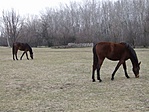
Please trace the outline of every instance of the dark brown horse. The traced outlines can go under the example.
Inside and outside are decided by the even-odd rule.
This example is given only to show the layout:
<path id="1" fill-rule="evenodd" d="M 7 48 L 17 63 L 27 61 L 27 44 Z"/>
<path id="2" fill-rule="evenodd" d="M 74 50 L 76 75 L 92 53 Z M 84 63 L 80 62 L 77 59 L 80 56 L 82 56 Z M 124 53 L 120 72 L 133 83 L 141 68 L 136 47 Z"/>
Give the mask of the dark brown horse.
<path id="1" fill-rule="evenodd" d="M 119 61 L 113 73 L 112 72 L 112 76 L 111 80 L 114 80 L 114 76 L 116 72 L 122 63 L 124 69 L 125 75 L 128 79 L 129 77 L 126 70 L 127 69 L 126 66 L 126 60 L 130 59 L 132 63 L 133 69 L 132 69 L 134 73 L 136 78 L 139 78 L 139 74 L 140 66 L 141 62 L 138 63 L 138 59 L 135 51 L 128 43 L 117 43 L 105 42 L 101 42 L 97 44 L 93 47 L 93 66 L 92 77 L 92 81 L 95 82 L 94 73 L 97 68 L 97 78 L 99 81 L 100 82 L 102 81 L 100 77 L 100 69 L 105 58 L 110 59 L 108 60 Z"/>
<path id="2" fill-rule="evenodd" d="M 29 60 L 27 52 L 28 52 L 29 50 L 31 59 L 33 59 L 33 55 L 32 48 L 26 43 L 15 42 L 14 44 L 13 42 L 12 54 L 13 52 L 13 60 L 15 60 L 15 56 L 16 56 L 16 60 L 18 60 L 17 55 L 18 50 L 23 51 L 24 51 L 21 57 L 20 56 L 20 60 L 22 60 L 22 58 L 24 55 L 25 53 L 28 60 Z"/>

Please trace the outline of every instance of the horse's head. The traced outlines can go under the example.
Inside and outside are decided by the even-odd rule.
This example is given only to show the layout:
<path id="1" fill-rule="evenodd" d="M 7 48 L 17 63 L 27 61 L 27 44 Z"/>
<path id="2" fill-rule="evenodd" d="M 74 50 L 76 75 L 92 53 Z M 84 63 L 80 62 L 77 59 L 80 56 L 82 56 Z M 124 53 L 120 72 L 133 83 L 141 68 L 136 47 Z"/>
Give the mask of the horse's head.
<path id="1" fill-rule="evenodd" d="M 134 68 L 133 66 L 133 71 L 135 75 L 136 78 L 139 78 L 139 74 L 140 66 L 141 62 L 139 62 Z"/>
<path id="2" fill-rule="evenodd" d="M 33 58 L 33 53 L 30 53 L 30 56 L 32 60 Z"/>

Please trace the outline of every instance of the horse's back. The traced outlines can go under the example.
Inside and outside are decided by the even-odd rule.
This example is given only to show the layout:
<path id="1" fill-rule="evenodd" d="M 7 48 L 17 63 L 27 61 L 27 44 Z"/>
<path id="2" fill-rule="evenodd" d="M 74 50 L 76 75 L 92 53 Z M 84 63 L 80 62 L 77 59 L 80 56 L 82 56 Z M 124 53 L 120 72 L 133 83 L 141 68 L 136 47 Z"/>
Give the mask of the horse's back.
<path id="1" fill-rule="evenodd" d="M 27 52 L 30 47 L 27 43 L 25 43 L 15 42 L 14 44 L 13 42 L 13 47 L 19 50 L 23 51 L 27 50 Z"/>
<path id="2" fill-rule="evenodd" d="M 129 54 L 127 54 L 127 49 L 124 43 L 119 43 L 105 42 L 101 42 L 97 44 L 96 45 L 96 51 L 100 58 L 105 58 L 105 57 L 111 60 L 117 60 L 121 59 L 124 55 L 127 55 L 127 58 Z"/>
<path id="3" fill-rule="evenodd" d="M 110 42 L 99 42 L 96 46 L 96 51 L 97 53 L 106 54 L 110 52 L 113 52 L 115 49 L 116 46 L 117 48 L 118 44 Z"/>
<path id="4" fill-rule="evenodd" d="M 102 51 L 107 52 L 105 51 L 111 52 L 115 52 L 120 51 L 118 52 L 125 50 L 126 48 L 125 43 L 120 43 L 106 42 L 101 42 L 96 45 L 96 49 L 99 49 L 99 51 Z"/>

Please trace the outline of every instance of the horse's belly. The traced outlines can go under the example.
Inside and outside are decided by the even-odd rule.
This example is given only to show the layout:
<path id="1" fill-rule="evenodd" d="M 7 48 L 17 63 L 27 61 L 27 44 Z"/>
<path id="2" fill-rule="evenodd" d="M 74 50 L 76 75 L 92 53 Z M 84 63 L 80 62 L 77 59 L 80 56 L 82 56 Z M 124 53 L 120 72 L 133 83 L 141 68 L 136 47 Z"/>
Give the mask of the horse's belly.
<path id="1" fill-rule="evenodd" d="M 118 53 L 109 53 L 111 54 L 107 55 L 107 58 L 110 60 L 117 61 L 121 59 L 122 57 L 121 53 L 117 54 Z"/>
<path id="2" fill-rule="evenodd" d="M 120 59 L 118 58 L 111 58 L 107 57 L 107 59 L 115 61 L 118 61 Z"/>
<path id="3" fill-rule="evenodd" d="M 124 60 L 128 60 L 130 58 L 126 57 L 125 58 L 119 57 L 107 57 L 107 59 L 115 61 L 118 61 L 122 59 Z"/>

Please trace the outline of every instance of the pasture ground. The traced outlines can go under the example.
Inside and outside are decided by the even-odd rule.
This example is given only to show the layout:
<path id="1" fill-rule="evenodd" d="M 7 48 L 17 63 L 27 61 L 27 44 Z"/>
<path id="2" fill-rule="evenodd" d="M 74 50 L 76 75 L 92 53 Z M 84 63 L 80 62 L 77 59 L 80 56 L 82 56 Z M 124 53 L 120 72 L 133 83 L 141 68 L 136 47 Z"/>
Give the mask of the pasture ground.
<path id="1" fill-rule="evenodd" d="M 140 78 L 136 79 L 132 71 L 132 66 L 130 60 L 127 61 L 127 69 L 130 79 L 125 78 L 124 73 L 122 67 L 118 70 L 115 76 L 115 80 L 111 82 L 111 75 L 117 63 L 107 60 L 105 60 L 103 65 L 101 69 L 101 77 L 103 82 L 99 83 L 97 81 L 93 83 L 91 79 L 92 57 L 92 48 L 84 48 L 62 49 L 40 48 L 33 48 L 34 54 L 34 60 L 27 60 L 25 55 L 22 60 L 14 61 L 13 62 L 12 57 L 11 49 L 9 48 L 0 47 L 0 112 L 149 112 L 149 67 L 148 69 L 149 62 L 149 49 L 136 49 L 138 57 L 141 62 Z M 19 51 L 19 58 L 22 52 Z"/>

